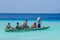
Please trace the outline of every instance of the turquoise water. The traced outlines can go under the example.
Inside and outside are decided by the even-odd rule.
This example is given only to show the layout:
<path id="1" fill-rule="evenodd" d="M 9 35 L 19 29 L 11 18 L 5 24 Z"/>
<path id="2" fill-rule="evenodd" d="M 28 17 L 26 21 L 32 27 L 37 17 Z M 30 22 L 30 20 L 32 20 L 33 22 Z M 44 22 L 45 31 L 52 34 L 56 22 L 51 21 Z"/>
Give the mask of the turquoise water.
<path id="1" fill-rule="evenodd" d="M 34 31 L 24 32 L 5 32 L 4 29 L 8 22 L 10 22 L 12 27 L 15 27 L 16 26 L 16 22 L 19 22 L 21 26 L 21 24 L 25 21 L 23 20 L 0 20 L 0 40 L 60 40 L 60 34 L 59 36 L 60 32 L 60 21 L 43 21 L 41 22 L 42 26 L 50 26 L 50 28 L 45 30 Z M 29 27 L 30 26 L 36 21 L 34 20 L 29 20 L 28 23 Z"/>

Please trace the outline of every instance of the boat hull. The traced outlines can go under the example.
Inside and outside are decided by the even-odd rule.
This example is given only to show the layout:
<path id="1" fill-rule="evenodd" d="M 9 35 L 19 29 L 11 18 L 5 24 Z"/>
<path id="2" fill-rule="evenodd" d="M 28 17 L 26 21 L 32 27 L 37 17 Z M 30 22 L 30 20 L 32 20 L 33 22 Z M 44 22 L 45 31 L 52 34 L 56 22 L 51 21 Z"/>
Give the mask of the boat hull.
<path id="1" fill-rule="evenodd" d="M 6 32 L 18 32 L 21 31 L 19 32 L 27 31 L 31 31 L 40 30 L 44 30 L 50 28 L 48 27 L 45 27 L 41 28 L 35 28 L 25 29 L 21 30 L 17 29 L 5 29 Z"/>

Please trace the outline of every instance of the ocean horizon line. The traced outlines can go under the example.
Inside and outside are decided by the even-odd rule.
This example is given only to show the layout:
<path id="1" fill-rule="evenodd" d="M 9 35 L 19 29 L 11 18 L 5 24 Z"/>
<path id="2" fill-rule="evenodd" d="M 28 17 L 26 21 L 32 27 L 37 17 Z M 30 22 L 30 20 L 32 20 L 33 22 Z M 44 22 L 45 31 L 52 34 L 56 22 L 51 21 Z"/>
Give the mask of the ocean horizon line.
<path id="1" fill-rule="evenodd" d="M 0 13 L 1 14 L 60 14 L 60 13 Z"/>

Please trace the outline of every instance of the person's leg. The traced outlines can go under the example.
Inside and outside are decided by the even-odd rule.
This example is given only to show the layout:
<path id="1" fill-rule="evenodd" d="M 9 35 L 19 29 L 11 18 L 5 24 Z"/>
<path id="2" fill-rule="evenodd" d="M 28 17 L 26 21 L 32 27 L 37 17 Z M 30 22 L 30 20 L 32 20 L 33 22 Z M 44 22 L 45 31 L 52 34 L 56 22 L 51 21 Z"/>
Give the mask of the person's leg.
<path id="1" fill-rule="evenodd" d="M 38 24 L 38 28 L 42 27 L 40 26 L 42 25 Z"/>

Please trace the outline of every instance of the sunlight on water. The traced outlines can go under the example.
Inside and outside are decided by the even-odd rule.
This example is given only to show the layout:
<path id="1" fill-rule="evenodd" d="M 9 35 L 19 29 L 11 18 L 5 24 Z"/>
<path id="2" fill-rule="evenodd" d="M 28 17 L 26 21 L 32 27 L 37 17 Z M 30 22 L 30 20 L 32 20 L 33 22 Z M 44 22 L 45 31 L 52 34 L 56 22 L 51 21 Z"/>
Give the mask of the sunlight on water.
<path id="1" fill-rule="evenodd" d="M 43 26 L 49 26 L 51 28 L 44 30 L 34 31 L 22 32 L 5 32 L 5 30 L 4 29 L 8 22 L 10 22 L 12 27 L 15 27 L 16 26 L 16 22 L 19 22 L 21 26 L 21 24 L 25 21 L 23 20 L 0 20 L 0 40 L 59 40 L 60 38 L 60 34 L 59 36 L 60 32 L 59 29 L 60 31 L 60 21 L 42 21 L 41 24 Z M 29 20 L 28 23 L 29 27 L 30 26 L 35 22 L 37 21 L 34 20 Z"/>

